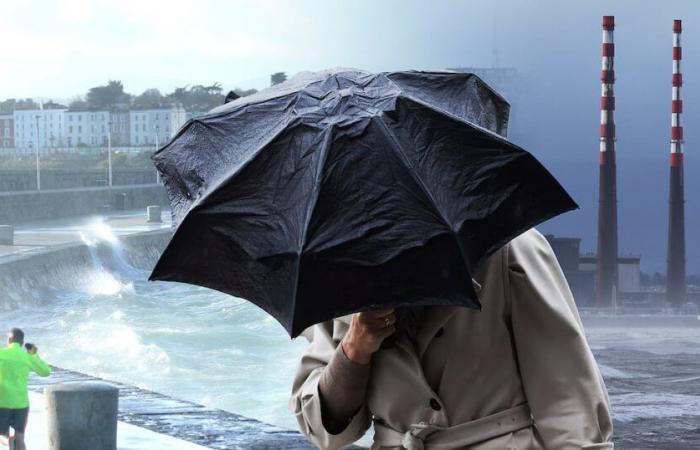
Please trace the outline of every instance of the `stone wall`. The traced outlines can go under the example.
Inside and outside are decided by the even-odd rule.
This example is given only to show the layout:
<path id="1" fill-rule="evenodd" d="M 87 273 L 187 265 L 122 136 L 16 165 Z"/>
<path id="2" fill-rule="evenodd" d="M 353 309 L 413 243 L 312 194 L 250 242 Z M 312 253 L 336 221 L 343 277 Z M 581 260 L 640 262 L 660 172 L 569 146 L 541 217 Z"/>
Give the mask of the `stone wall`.
<path id="1" fill-rule="evenodd" d="M 108 174 L 106 169 L 43 169 L 41 173 L 41 190 L 87 187 L 103 187 L 108 185 Z M 0 169 L 0 191 L 20 191 L 36 189 L 36 170 L 32 169 Z M 114 168 L 113 173 L 113 186 L 118 185 L 149 184 L 156 182 L 156 169 L 138 169 Z"/>
<path id="2" fill-rule="evenodd" d="M 94 257 L 98 258 L 101 264 L 111 270 L 119 270 L 121 264 L 125 263 L 134 268 L 145 270 L 151 269 L 168 243 L 172 232 L 167 229 L 153 231 L 124 236 L 120 238 L 122 252 L 115 252 L 114 246 L 107 242 L 100 242 L 93 250 L 81 242 L 49 247 L 35 252 L 19 254 L 4 258 L 0 262 L 0 285 L 2 289 L 0 296 L 0 310 L 21 308 L 30 305 L 39 306 L 53 297 L 52 293 L 58 290 L 73 289 L 84 283 L 86 270 L 95 267 Z"/>
<path id="3" fill-rule="evenodd" d="M 169 207 L 169 202 L 166 191 L 162 185 L 152 184 L 148 185 L 114 186 L 113 188 L 101 187 L 67 189 L 44 191 L 0 192 L 0 224 L 15 224 L 39 220 L 82 216 L 110 211 L 142 209 L 149 205 L 158 205 Z"/>

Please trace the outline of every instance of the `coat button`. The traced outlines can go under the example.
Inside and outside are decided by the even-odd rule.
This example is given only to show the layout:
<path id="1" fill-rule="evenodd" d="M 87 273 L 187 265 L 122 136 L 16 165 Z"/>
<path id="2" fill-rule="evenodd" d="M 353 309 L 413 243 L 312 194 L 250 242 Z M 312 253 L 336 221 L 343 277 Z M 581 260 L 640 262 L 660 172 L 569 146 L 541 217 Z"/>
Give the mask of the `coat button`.
<path id="1" fill-rule="evenodd" d="M 435 335 L 436 338 L 442 336 L 444 333 L 444 329 L 442 326 L 437 332 Z"/>
<path id="2" fill-rule="evenodd" d="M 437 411 L 441 410 L 442 408 L 439 402 L 434 398 L 433 397 L 430 401 L 430 404 L 431 408 Z"/>

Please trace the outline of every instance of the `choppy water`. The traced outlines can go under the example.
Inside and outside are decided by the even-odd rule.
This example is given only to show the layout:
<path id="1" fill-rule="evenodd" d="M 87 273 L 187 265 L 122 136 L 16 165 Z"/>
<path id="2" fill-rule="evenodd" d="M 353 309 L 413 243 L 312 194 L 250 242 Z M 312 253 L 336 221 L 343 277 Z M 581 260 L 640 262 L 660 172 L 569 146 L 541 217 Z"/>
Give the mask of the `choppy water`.
<path id="1" fill-rule="evenodd" d="M 119 241 L 100 224 L 85 232 L 84 241 L 91 246 L 99 240 L 112 243 L 118 264 L 105 265 L 94 252 L 93 267 L 76 272 L 76 289 L 51 292 L 51 298 L 0 315 L 0 329 L 18 325 L 26 330 L 28 340 L 38 345 L 41 353 L 49 362 L 67 368 L 132 384 L 259 419 L 279 426 L 297 428 L 287 405 L 293 374 L 306 341 L 302 338 L 291 341 L 278 323 L 261 310 L 242 300 L 202 288 L 179 284 L 146 282 L 148 271 L 131 267 L 120 253 Z M 700 448 L 700 328 L 645 327 L 589 327 L 587 334 L 604 376 L 612 399 L 618 448 Z"/>
<path id="2" fill-rule="evenodd" d="M 24 329 L 28 341 L 35 343 L 46 360 L 59 366 L 169 394 L 290 428 L 297 425 L 286 407 L 294 370 L 306 341 L 302 338 L 292 342 L 281 326 L 261 310 L 247 302 L 211 290 L 175 283 L 147 282 L 148 271 L 131 267 L 120 254 L 119 242 L 109 230 L 98 223 L 85 231 L 84 240 L 90 246 L 101 240 L 113 243 L 118 267 L 108 268 L 93 251 L 93 267 L 75 271 L 75 289 L 46 291 L 52 298 L 39 302 L 30 302 L 22 309 L 3 312 L 0 318 L 0 329 L 18 326 Z"/>

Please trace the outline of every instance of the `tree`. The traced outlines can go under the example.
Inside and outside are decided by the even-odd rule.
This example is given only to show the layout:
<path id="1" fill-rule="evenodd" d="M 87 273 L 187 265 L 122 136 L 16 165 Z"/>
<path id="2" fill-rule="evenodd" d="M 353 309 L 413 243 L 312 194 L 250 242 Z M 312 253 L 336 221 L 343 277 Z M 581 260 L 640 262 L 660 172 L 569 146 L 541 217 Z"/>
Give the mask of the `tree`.
<path id="1" fill-rule="evenodd" d="M 11 113 L 16 110 L 20 110 L 39 109 L 39 105 L 31 98 L 21 99 L 19 100 L 12 98 L 0 102 L 0 112 L 5 113 Z"/>
<path id="2" fill-rule="evenodd" d="M 124 93 L 123 85 L 121 81 L 110 80 L 107 85 L 90 88 L 86 96 L 86 101 L 90 109 L 104 109 L 111 110 L 121 106 L 128 106 L 131 99 L 131 95 Z"/>
<path id="3" fill-rule="evenodd" d="M 50 100 L 41 106 L 45 109 L 64 109 L 67 107 L 64 105 L 60 104 Z"/>
<path id="4" fill-rule="evenodd" d="M 132 102 L 132 106 L 136 109 L 152 109 L 164 107 L 167 103 L 165 98 L 158 89 L 148 89 L 138 96 L 134 97 Z"/>
<path id="5" fill-rule="evenodd" d="M 89 104 L 82 97 L 78 96 L 74 97 L 72 101 L 70 102 L 68 106 L 70 110 L 85 110 L 89 109 Z"/>
<path id="6" fill-rule="evenodd" d="M 186 86 L 177 88 L 165 98 L 171 104 L 181 105 L 187 110 L 193 112 L 201 112 L 208 111 L 224 103 L 223 89 L 219 83 L 215 83 L 209 86 L 199 85 L 195 85 L 190 87 Z"/>
<path id="7" fill-rule="evenodd" d="M 281 83 L 285 81 L 286 81 L 287 77 L 285 72 L 276 72 L 278 73 L 273 73 L 270 78 L 271 84 L 271 86 L 273 86 Z"/>

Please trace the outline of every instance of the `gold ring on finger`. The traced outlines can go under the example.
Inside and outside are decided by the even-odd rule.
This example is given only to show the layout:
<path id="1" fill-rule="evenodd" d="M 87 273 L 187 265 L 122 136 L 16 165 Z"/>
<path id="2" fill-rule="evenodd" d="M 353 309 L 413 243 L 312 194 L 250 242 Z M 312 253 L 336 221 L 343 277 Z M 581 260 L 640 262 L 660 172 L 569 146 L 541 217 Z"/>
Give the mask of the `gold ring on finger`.
<path id="1" fill-rule="evenodd" d="M 385 328 L 389 328 L 390 324 L 390 321 L 388 317 L 384 317 L 385 327 Z"/>

